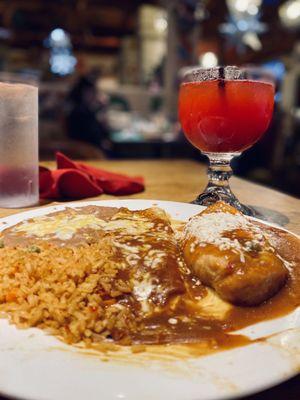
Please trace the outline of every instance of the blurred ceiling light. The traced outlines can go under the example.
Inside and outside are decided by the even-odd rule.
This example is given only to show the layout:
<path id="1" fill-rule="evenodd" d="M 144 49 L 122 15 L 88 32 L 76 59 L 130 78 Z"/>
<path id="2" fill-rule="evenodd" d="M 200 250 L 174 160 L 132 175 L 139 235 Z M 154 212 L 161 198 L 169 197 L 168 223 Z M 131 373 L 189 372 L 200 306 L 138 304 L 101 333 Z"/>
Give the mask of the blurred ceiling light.
<path id="1" fill-rule="evenodd" d="M 259 9 L 262 3 L 262 0 L 227 0 L 227 5 L 229 9 L 229 11 L 237 17 L 237 14 L 244 14 L 257 15 L 259 11 Z"/>
<path id="2" fill-rule="evenodd" d="M 71 43 L 69 34 L 64 30 L 60 28 L 55 28 L 57 29 L 52 30 L 49 36 L 48 40 L 50 47 L 67 47 L 71 46 Z"/>
<path id="3" fill-rule="evenodd" d="M 247 10 L 250 15 L 254 15 L 258 14 L 259 10 L 258 6 L 254 5 L 256 4 L 251 4 L 250 6 L 249 4 L 248 10 Z"/>
<path id="4" fill-rule="evenodd" d="M 295 1 L 293 2 L 287 6 L 286 12 L 286 16 L 290 19 L 295 19 L 299 17 L 300 15 L 300 1 Z"/>
<path id="5" fill-rule="evenodd" d="M 249 46 L 252 50 L 256 51 L 260 51 L 262 48 L 262 44 L 257 34 L 252 32 L 248 32 L 244 35 L 243 39 L 244 43 Z"/>
<path id="6" fill-rule="evenodd" d="M 213 52 L 204 52 L 206 53 L 202 54 L 199 58 L 200 65 L 205 68 L 209 68 L 214 67 L 218 65 L 218 59 L 217 55 Z"/>
<path id="7" fill-rule="evenodd" d="M 66 53 L 52 54 L 50 57 L 50 61 L 51 69 L 52 73 L 57 74 L 62 76 L 67 75 L 68 75 L 74 72 L 75 67 L 77 63 L 77 61 L 75 57 L 67 52 Z"/>
<path id="8" fill-rule="evenodd" d="M 60 28 L 57 28 L 53 30 L 50 34 L 50 38 L 55 41 L 59 41 L 64 40 L 64 39 L 66 35 L 65 31 L 64 30 Z"/>
<path id="9" fill-rule="evenodd" d="M 70 36 L 67 32 L 60 28 L 56 28 L 50 32 L 49 36 L 45 41 L 45 45 L 50 48 L 50 55 L 49 60 L 50 64 L 51 72 L 62 76 L 70 74 L 74 72 L 77 61 L 72 52 L 72 45 L 71 41 Z"/>
<path id="10" fill-rule="evenodd" d="M 248 7 L 248 5 L 249 1 L 247 0 L 236 0 L 235 5 L 235 7 L 238 11 L 243 12 L 247 11 Z"/>
<path id="11" fill-rule="evenodd" d="M 258 35 L 267 31 L 267 24 L 260 21 L 260 9 L 264 0 L 225 0 L 229 11 L 227 22 L 220 24 L 219 29 L 221 33 L 227 36 L 227 44 L 236 47 L 237 51 L 240 53 L 244 52 L 247 45 L 255 51 L 261 50 L 262 45 Z"/>
<path id="12" fill-rule="evenodd" d="M 249 27 L 249 25 L 246 20 L 241 20 L 237 21 L 237 26 L 240 31 L 247 31 Z"/>
<path id="13" fill-rule="evenodd" d="M 154 26 L 157 32 L 162 33 L 166 31 L 168 24 L 167 19 L 164 17 L 157 17 L 154 22 Z"/>
<path id="14" fill-rule="evenodd" d="M 279 15 L 282 23 L 285 27 L 294 29 L 296 28 L 300 28 L 300 0 L 289 0 L 279 7 Z"/>

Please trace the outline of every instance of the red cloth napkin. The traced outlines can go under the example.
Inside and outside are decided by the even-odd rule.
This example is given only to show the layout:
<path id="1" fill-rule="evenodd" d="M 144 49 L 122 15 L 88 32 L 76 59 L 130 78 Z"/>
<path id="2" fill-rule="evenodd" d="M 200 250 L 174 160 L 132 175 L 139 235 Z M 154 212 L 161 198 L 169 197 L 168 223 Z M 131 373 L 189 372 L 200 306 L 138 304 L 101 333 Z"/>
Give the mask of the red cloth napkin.
<path id="1" fill-rule="evenodd" d="M 60 152 L 56 152 L 57 170 L 50 170 L 44 167 L 39 168 L 40 197 L 57 199 L 68 198 L 83 198 L 96 196 L 105 193 L 115 195 L 125 195 L 140 192 L 144 190 L 144 181 L 142 177 L 129 177 L 125 175 L 113 173 L 87 165 L 83 163 L 73 161 Z"/>

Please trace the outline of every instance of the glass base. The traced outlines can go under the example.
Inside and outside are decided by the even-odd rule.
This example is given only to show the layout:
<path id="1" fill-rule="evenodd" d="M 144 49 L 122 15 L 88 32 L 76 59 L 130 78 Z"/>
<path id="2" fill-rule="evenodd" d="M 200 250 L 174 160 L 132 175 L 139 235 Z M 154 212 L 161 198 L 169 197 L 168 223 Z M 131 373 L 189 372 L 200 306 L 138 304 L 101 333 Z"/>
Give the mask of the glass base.
<path id="1" fill-rule="evenodd" d="M 222 201 L 237 209 L 239 211 L 245 215 L 264 220 L 266 220 L 266 216 L 264 214 L 252 207 L 241 204 L 237 198 L 230 189 L 229 180 L 232 175 L 232 171 L 230 163 L 233 158 L 238 156 L 242 153 L 235 152 L 231 153 L 215 153 L 203 152 L 203 154 L 207 156 L 209 160 L 208 175 L 208 183 L 206 188 L 203 193 L 198 196 L 192 203 L 197 205 L 208 206 L 212 205 L 218 201 Z"/>
<path id="2" fill-rule="evenodd" d="M 261 218 L 260 214 L 253 208 L 245 205 L 241 204 L 236 197 L 232 192 L 229 187 L 217 187 L 213 185 L 208 185 L 205 191 L 196 198 L 191 204 L 195 204 L 205 206 L 210 206 L 218 201 L 222 201 L 232 206 L 241 212 L 245 215 L 254 217 Z"/>

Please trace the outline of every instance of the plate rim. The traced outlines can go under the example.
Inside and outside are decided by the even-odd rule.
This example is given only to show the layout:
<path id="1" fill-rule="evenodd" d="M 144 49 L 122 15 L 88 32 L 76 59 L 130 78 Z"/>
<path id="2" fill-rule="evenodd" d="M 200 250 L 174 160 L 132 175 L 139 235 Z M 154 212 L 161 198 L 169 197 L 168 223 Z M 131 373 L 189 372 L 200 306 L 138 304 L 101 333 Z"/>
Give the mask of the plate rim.
<path id="1" fill-rule="evenodd" d="M 94 200 L 83 200 L 63 202 L 64 203 L 55 202 L 55 204 L 38 206 L 28 210 L 23 210 L 6 216 L 0 217 L 0 233 L 3 229 L 2 225 L 4 220 L 12 218 L 18 216 L 25 216 L 39 210 L 45 210 L 45 215 L 47 214 L 47 210 L 50 212 L 55 212 L 56 210 L 48 210 L 53 208 L 61 208 L 63 209 L 69 207 L 73 208 L 82 207 L 89 205 L 89 203 L 95 205 L 95 203 L 124 202 L 155 202 L 189 206 L 194 207 L 199 207 L 199 211 L 208 207 L 191 203 L 174 201 L 169 200 L 149 199 L 141 199 L 123 198 L 121 199 L 116 199 Z M 263 220 L 250 216 L 245 217 L 255 221 L 267 226 L 273 227 L 286 232 L 294 236 L 300 240 L 300 235 L 276 223 Z"/>

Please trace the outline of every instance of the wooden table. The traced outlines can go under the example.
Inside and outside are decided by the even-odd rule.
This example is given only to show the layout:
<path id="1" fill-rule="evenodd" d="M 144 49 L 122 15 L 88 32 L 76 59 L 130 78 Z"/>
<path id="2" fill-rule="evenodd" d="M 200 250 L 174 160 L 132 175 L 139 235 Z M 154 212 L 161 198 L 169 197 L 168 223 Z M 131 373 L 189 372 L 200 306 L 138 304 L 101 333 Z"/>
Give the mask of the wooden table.
<path id="1" fill-rule="evenodd" d="M 122 172 L 132 175 L 141 175 L 145 177 L 146 188 L 145 192 L 125 197 L 144 199 L 149 199 L 170 200 L 184 202 L 189 202 L 194 199 L 204 188 L 207 182 L 206 175 L 206 167 L 202 164 L 188 160 L 170 160 L 160 161 L 153 160 L 141 161 L 103 161 L 91 162 L 92 165 L 107 169 L 111 171 Z M 273 190 L 236 178 L 231 178 L 231 184 L 232 190 L 243 203 L 259 207 L 263 211 L 267 214 L 271 214 L 272 219 L 295 233 L 300 234 L 300 200 Z M 0 209 L 0 217 L 12 214 L 25 209 Z M 105 200 L 116 197 L 107 195 L 101 195 L 98 199 Z M 48 162 L 42 164 L 48 167 L 54 167 L 54 163 Z"/>
<path id="2" fill-rule="evenodd" d="M 111 171 L 120 172 L 135 175 L 143 175 L 145 179 L 146 189 L 143 193 L 127 196 L 131 198 L 168 200 L 184 202 L 188 202 L 194 199 L 204 188 L 207 182 L 206 175 L 206 167 L 193 161 L 183 160 L 168 160 L 160 161 L 149 160 L 145 161 L 103 161 L 91 162 L 92 165 L 107 169 Z M 300 200 L 273 190 L 236 178 L 232 178 L 231 186 L 234 192 L 243 203 L 258 207 L 262 211 L 268 215 L 274 221 L 284 226 L 295 233 L 300 234 Z M 274 388 L 253 396 L 247 398 L 247 400 L 300 400 L 300 378 L 299 376 Z M 0 217 L 16 213 L 24 210 L 8 209 L 0 209 Z M 101 195 L 98 199 L 105 200 L 114 197 L 106 195 Z M 44 166 L 53 167 L 54 163 L 45 163 Z M 259 362 L 257 366 L 259 369 Z"/>

